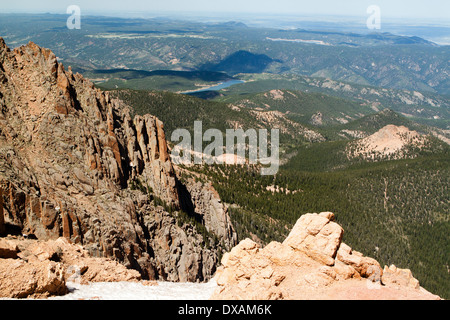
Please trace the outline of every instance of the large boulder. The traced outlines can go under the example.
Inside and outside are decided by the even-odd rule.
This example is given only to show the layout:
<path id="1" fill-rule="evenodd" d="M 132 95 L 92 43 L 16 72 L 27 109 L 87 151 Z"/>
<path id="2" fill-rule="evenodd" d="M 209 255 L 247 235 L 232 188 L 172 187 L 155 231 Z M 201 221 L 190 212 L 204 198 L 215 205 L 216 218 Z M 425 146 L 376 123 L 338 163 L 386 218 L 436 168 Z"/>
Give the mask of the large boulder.
<path id="1" fill-rule="evenodd" d="M 369 278 L 374 281 L 380 281 L 383 274 L 383 271 L 380 266 L 378 262 L 374 259 L 369 257 L 364 257 L 361 253 L 352 250 L 349 246 L 342 242 L 337 253 L 337 259 L 352 267 L 360 274 L 364 277 Z"/>
<path id="2" fill-rule="evenodd" d="M 326 212 L 318 214 L 304 214 L 297 222 L 289 235 L 282 244 L 292 247 L 293 249 L 302 251 L 309 255 L 313 255 L 321 260 L 328 265 L 333 265 L 336 254 L 343 235 L 343 228 L 334 222 L 334 214 L 330 212 Z"/>
<path id="3" fill-rule="evenodd" d="M 64 270 L 60 263 L 50 261 L 40 262 L 32 262 L 28 263 L 21 260 L 6 259 L 0 263 L 0 297 L 17 298 L 30 298 L 28 297 L 39 298 L 55 295 L 61 295 L 67 293 L 67 289 L 64 277 L 63 278 Z"/>
<path id="4" fill-rule="evenodd" d="M 0 238 L 0 297 L 15 298 L 43 298 L 56 295 L 63 295 L 68 292 L 66 284 L 70 282 L 85 284 L 92 282 L 106 282 L 139 281 L 141 277 L 138 271 L 128 269 L 116 261 L 106 258 L 90 258 L 88 252 L 79 245 L 73 244 L 63 237 L 55 240 L 43 241 L 12 237 L 8 238 Z"/>
<path id="5" fill-rule="evenodd" d="M 17 258 L 17 253 L 18 255 L 19 250 L 16 244 L 13 242 L 3 238 L 0 238 L 0 259 L 13 259 Z"/>

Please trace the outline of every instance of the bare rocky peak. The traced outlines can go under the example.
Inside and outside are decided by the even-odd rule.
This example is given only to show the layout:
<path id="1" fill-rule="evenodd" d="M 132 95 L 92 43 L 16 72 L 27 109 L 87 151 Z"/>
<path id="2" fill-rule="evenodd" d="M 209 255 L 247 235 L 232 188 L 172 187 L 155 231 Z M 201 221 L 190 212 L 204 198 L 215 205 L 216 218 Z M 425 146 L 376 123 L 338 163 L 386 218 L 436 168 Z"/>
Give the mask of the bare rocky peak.
<path id="1" fill-rule="evenodd" d="M 411 130 L 404 126 L 387 125 L 368 137 L 359 140 L 349 146 L 348 151 L 351 157 L 363 156 L 365 158 L 375 159 L 390 156 L 400 158 L 406 155 L 408 147 L 415 147 L 420 148 L 424 146 L 426 141 L 426 137 L 415 131 Z"/>
<path id="2" fill-rule="evenodd" d="M 195 211 L 208 205 L 197 206 L 186 188 L 178 180 L 168 152 L 163 123 L 152 115 L 131 117 L 127 106 L 95 88 L 91 82 L 72 72 L 70 67 L 66 70 L 53 53 L 31 42 L 25 46 L 10 51 L 0 37 L 0 191 L 4 221 L 0 217 L 0 232 L 32 235 L 41 240 L 57 239 L 62 236 L 74 243 L 83 245 L 91 255 L 111 257 L 141 272 L 144 278 L 178 281 L 201 281 L 210 278 L 214 272 L 220 248 L 204 246 L 205 239 L 190 225 L 177 225 L 176 212 L 167 212 L 183 208 L 192 215 L 201 213 Z M 220 228 L 230 230 L 223 242 L 233 246 L 235 234 L 227 216 L 226 208 L 218 208 L 225 210 L 220 213 Z M 217 225 L 209 225 L 207 229 L 214 235 Z M 155 199 L 166 206 L 156 206 Z"/>

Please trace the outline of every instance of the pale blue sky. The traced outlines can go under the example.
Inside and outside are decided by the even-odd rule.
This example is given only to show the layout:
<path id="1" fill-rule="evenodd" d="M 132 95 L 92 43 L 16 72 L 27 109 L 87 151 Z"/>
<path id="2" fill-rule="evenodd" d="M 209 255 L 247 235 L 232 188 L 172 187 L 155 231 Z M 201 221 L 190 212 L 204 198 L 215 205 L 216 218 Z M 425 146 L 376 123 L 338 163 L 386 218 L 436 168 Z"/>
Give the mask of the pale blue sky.
<path id="1" fill-rule="evenodd" d="M 383 17 L 416 18 L 428 19 L 433 18 L 450 21 L 450 0 L 305 0 L 227 0 L 223 1 L 207 0 L 124 0 L 117 1 L 93 0 L 18 0 L 11 1 L 0 0 L 0 12 L 48 12 L 65 14 L 66 8 L 70 5 L 78 5 L 85 14 L 93 13 L 107 15 L 113 12 L 139 12 L 152 13 L 164 11 L 191 12 L 225 12 L 230 13 L 234 12 L 245 13 L 280 13 L 304 15 L 362 16 L 366 16 L 366 9 L 371 5 L 378 5 L 381 9 Z"/>

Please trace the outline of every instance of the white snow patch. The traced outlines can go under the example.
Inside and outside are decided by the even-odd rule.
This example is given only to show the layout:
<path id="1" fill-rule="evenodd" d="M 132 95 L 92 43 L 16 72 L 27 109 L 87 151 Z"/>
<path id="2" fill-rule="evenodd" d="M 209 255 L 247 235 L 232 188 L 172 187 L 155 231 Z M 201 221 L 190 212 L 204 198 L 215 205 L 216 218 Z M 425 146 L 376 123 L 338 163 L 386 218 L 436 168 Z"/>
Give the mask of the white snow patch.
<path id="1" fill-rule="evenodd" d="M 54 297 L 50 297 L 49 300 L 75 300 L 84 299 L 88 300 L 92 299 L 105 300 L 208 300 L 212 295 L 217 286 L 216 281 L 212 280 L 207 283 L 185 283 L 157 282 L 159 285 L 150 286 L 146 286 L 138 282 L 95 283 L 91 283 L 87 285 L 83 285 L 75 283 L 67 283 L 70 293 L 63 296 Z"/>

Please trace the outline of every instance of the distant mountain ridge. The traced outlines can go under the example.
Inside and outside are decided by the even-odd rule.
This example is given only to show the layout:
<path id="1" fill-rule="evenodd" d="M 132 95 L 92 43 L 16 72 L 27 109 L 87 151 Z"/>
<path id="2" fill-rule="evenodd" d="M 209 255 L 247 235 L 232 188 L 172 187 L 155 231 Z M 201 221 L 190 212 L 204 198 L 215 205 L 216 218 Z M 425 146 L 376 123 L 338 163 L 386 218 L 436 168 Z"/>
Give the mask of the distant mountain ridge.
<path id="1" fill-rule="evenodd" d="M 83 29 L 75 33 L 65 28 L 64 16 L 60 15 L 11 16 L 5 15 L 0 26 L 0 33 L 9 36 L 7 40 L 17 45 L 24 44 L 24 38 L 31 37 L 41 46 L 55 48 L 56 55 L 74 66 L 90 66 L 96 69 L 121 68 L 144 70 L 157 70 L 166 69 L 190 71 L 197 70 L 204 65 L 227 67 L 233 71 L 237 71 L 235 63 L 226 64 L 227 58 L 238 52 L 244 51 L 266 56 L 271 60 L 261 59 L 257 65 L 252 66 L 252 71 L 260 72 L 264 71 L 278 74 L 289 73 L 318 77 L 327 77 L 335 80 L 352 82 L 366 85 L 449 94 L 448 46 L 438 46 L 415 37 L 407 37 L 382 33 L 359 35 L 348 33 L 296 30 L 287 30 L 245 27 L 238 23 L 212 25 L 203 23 L 160 19 L 117 19 L 109 17 L 85 17 Z M 288 41 L 271 41 L 266 38 L 290 40 Z M 322 41 L 331 45 L 319 45 L 313 43 Z M 45 19 L 45 24 L 33 23 Z M 272 60 L 277 62 L 268 64 Z"/>

